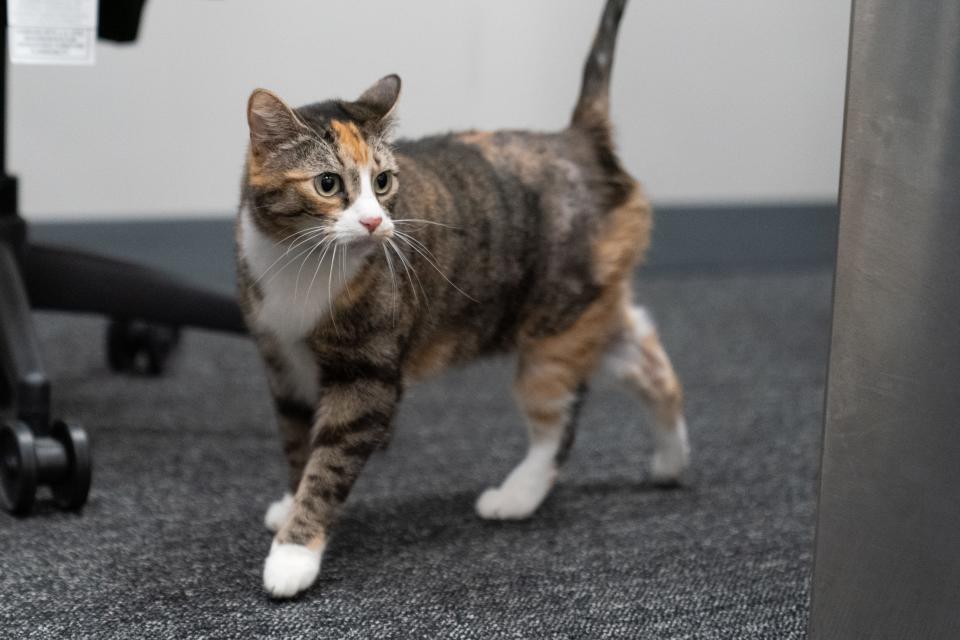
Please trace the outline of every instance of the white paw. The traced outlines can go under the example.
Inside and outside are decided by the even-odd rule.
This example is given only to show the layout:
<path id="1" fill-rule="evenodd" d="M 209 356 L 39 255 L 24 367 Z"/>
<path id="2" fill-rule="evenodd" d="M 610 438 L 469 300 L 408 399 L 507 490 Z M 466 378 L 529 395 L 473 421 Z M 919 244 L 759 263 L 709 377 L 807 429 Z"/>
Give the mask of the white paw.
<path id="1" fill-rule="evenodd" d="M 264 587 L 273 598 L 288 598 L 294 596 L 308 587 L 315 581 L 319 571 L 322 553 L 322 549 L 314 551 L 302 545 L 277 543 L 275 539 L 265 563 L 263 573 Z"/>
<path id="2" fill-rule="evenodd" d="M 552 483 L 544 482 L 520 486 L 516 483 L 505 482 L 501 488 L 491 488 L 483 492 L 478 499 L 475 506 L 477 514 L 484 519 L 506 520 L 513 519 L 523 519 L 531 516 L 546 496 Z"/>
<path id="3" fill-rule="evenodd" d="M 652 455 L 650 472 L 651 480 L 656 484 L 673 484 L 679 480 L 684 470 L 689 466 L 690 452 L 688 443 L 683 439 L 672 443 L 668 446 L 661 447 Z"/>
<path id="4" fill-rule="evenodd" d="M 519 500 L 515 494 L 512 495 L 498 488 L 490 488 L 483 492 L 478 499 L 475 506 L 476 511 L 479 516 L 485 519 L 501 520 L 506 519 L 522 519 L 531 515 L 536 505 L 531 508 L 527 501 Z"/>
<path id="5" fill-rule="evenodd" d="M 677 482 L 689 463 L 689 454 L 681 451 L 661 451 L 655 453 L 651 460 L 651 469 L 650 473 L 652 481 L 656 484 L 671 484 Z"/>
<path id="6" fill-rule="evenodd" d="M 293 495 L 287 492 L 281 499 L 271 503 L 266 512 L 264 518 L 264 523 L 267 529 L 275 533 L 285 524 L 293 505 Z"/>

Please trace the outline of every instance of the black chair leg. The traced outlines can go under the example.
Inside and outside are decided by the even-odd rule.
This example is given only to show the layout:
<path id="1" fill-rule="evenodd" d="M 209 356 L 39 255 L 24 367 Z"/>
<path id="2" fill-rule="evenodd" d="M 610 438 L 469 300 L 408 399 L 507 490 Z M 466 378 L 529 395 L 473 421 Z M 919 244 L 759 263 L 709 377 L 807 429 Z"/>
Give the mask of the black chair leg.
<path id="1" fill-rule="evenodd" d="M 33 327 L 29 301 L 12 244 L 0 241 L 0 341 L 3 392 L 0 396 L 0 506 L 14 514 L 25 514 L 33 507 L 37 485 L 48 485 L 52 490 L 55 502 L 63 508 L 74 509 L 81 507 L 86 501 L 90 486 L 91 466 L 89 443 L 82 429 L 64 422 L 50 420 L 50 384 L 41 362 L 39 345 Z"/>

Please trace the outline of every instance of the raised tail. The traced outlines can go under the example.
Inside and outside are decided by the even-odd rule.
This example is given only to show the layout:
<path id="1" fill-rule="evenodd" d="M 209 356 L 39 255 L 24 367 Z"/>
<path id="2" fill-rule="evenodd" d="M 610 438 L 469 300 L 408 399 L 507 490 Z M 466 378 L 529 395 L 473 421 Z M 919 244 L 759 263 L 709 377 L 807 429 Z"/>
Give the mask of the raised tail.
<path id="1" fill-rule="evenodd" d="M 620 22 L 627 0 L 607 0 L 598 30 L 584 67 L 580 96 L 575 108 L 572 120 L 572 126 L 586 128 L 609 137 L 609 86 L 616 39 Z"/>

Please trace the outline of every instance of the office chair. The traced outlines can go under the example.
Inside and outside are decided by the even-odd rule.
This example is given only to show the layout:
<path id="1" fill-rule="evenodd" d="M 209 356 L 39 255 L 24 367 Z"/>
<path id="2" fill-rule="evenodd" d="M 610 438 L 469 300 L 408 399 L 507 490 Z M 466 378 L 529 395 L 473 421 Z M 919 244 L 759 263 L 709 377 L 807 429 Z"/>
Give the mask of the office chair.
<path id="1" fill-rule="evenodd" d="M 86 433 L 77 424 L 51 416 L 51 384 L 43 367 L 30 309 L 101 313 L 111 319 L 106 338 L 107 361 L 114 371 L 160 374 L 178 341 L 180 327 L 188 326 L 241 333 L 246 331 L 239 308 L 232 298 L 203 290 L 155 270 L 69 249 L 40 246 L 29 242 L 29 228 L 18 212 L 16 179 L 6 170 L 6 59 L 0 66 L 0 507 L 19 516 L 31 512 L 39 484 L 50 487 L 55 505 L 65 509 L 80 509 L 87 500 L 91 479 L 91 451 Z M 132 41 L 136 36 L 143 0 L 100 0 L 99 37 L 119 41 Z M 0 52 L 6 55 L 6 2 L 0 2 Z"/>

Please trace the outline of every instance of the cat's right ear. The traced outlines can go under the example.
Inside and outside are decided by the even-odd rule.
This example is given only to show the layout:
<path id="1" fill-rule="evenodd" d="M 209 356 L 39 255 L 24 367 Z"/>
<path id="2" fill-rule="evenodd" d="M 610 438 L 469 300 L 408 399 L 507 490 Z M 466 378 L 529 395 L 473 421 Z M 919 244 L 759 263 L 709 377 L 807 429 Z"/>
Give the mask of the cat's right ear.
<path id="1" fill-rule="evenodd" d="M 254 150 L 268 150 L 294 137 L 302 130 L 303 126 L 291 108 L 272 92 L 264 89 L 255 89 L 248 100 L 247 116 L 251 140 Z"/>

